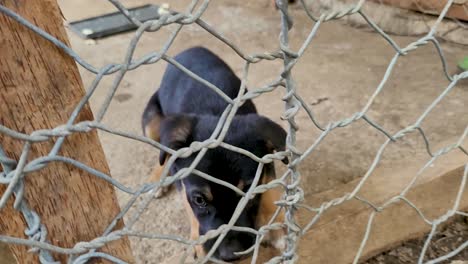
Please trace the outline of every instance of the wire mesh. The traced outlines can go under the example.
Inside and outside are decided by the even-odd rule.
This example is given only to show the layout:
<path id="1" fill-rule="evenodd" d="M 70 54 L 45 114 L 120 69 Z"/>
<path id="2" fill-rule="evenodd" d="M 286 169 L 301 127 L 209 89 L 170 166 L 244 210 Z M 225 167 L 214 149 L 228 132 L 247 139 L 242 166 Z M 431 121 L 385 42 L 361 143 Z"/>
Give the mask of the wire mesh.
<path id="1" fill-rule="evenodd" d="M 0 145 L 0 162 L 3 168 L 0 180 L 7 187 L 0 200 L 0 208 L 4 208 L 8 199 L 15 199 L 14 208 L 22 213 L 29 227 L 25 232 L 29 239 L 0 235 L 0 242 L 29 246 L 33 254 L 39 254 L 41 263 L 56 263 L 51 253 L 68 254 L 70 263 L 85 263 L 92 258 L 106 259 L 114 263 L 126 263 L 116 257 L 97 251 L 108 243 L 129 236 L 171 240 L 192 248 L 216 237 L 216 243 L 204 258 L 197 259 L 197 263 L 220 262 L 211 256 L 228 231 L 233 230 L 252 233 L 257 237 L 255 245 L 243 253 L 253 255 L 252 264 L 257 259 L 261 241 L 269 230 L 287 227 L 286 248 L 282 254 L 271 259 L 268 263 L 293 263 L 299 259 L 297 248 L 300 238 L 317 223 L 321 216 L 331 208 L 353 199 L 370 206 L 373 211 L 370 215 L 365 233 L 353 262 L 358 263 L 371 233 L 374 216 L 395 203 L 402 202 L 417 211 L 421 219 L 432 227 L 423 248 L 418 263 L 436 263 L 446 260 L 468 247 L 468 241 L 446 255 L 430 260 L 426 259 L 426 251 L 437 227 L 454 215 L 466 215 L 459 207 L 468 177 L 468 162 L 454 203 L 445 214 L 435 219 L 428 219 L 406 196 L 420 175 L 440 157 L 454 150 L 459 150 L 468 155 L 462 144 L 468 133 L 468 125 L 457 142 L 433 152 L 421 124 L 430 113 L 456 85 L 460 80 L 468 78 L 468 72 L 449 75 L 445 58 L 439 43 L 435 37 L 435 32 L 454 1 L 448 1 L 428 33 L 405 47 L 401 47 L 362 11 L 364 0 L 337 12 L 323 13 L 315 17 L 309 10 L 304 0 L 300 3 L 315 25 L 297 52 L 289 46 L 288 32 L 294 26 L 285 0 L 276 1 L 281 16 L 280 49 L 276 51 L 249 55 L 201 18 L 211 1 L 192 1 L 185 12 L 175 14 L 165 13 L 158 19 L 142 23 L 131 16 L 127 9 L 117 0 L 108 0 L 138 28 L 128 47 L 124 62 L 120 64 L 109 64 L 99 69 L 87 62 L 72 49 L 29 21 L 1 5 L 0 12 L 33 31 L 64 51 L 86 70 L 95 74 L 95 79 L 84 97 L 75 108 L 66 124 L 49 129 L 37 130 L 28 135 L 0 125 L 0 133 L 24 142 L 23 151 L 18 161 L 8 158 Z M 113 96 L 126 73 L 143 65 L 156 63 L 162 60 L 173 65 L 218 94 L 229 103 L 222 115 L 216 128 L 210 138 L 202 142 L 193 142 L 190 146 L 176 150 L 170 149 L 146 137 L 130 134 L 107 127 L 102 122 Z M 338 19 L 358 13 L 370 27 L 393 47 L 395 54 L 389 63 L 385 73 L 372 95 L 361 110 L 344 119 L 321 125 L 316 119 L 313 112 L 298 93 L 292 73 L 295 66 L 313 40 L 322 24 L 332 20 Z M 106 181 L 132 197 L 115 218 L 120 220 L 124 215 L 129 219 L 123 228 L 114 230 L 116 221 L 112 221 L 102 235 L 90 241 L 82 241 L 69 248 L 58 247 L 50 243 L 45 225 L 41 223 L 41 218 L 23 197 L 25 173 L 39 170 L 53 161 L 60 161 L 76 167 Z M 301 226 L 296 221 L 295 216 L 300 205 L 304 200 L 304 192 L 301 187 L 301 174 L 297 166 L 316 149 L 326 136 L 336 129 L 345 127 L 361 119 L 388 138 L 381 146 L 368 170 L 351 192 L 326 202 L 316 208 L 306 207 L 317 214 L 305 225 Z M 216 230 L 211 231 L 194 241 L 176 235 L 143 234 L 131 229 L 153 199 L 152 194 L 192 173 L 236 191 L 242 197 L 230 221 Z M 447 79 L 450 83 L 424 111 L 414 123 L 393 134 L 372 120 L 367 114 L 376 98 L 382 91 L 393 70 L 398 59 L 427 44 L 433 44 L 437 49 Z M 134 189 L 125 185 L 105 174 L 77 161 L 58 154 L 65 137 L 75 133 L 85 133 L 92 130 L 99 130 L 145 143 L 171 154 L 159 183 L 147 184 Z M 241 91 L 235 99 L 231 99 L 218 88 L 193 73 L 166 54 L 181 29 L 188 24 L 196 24 L 236 52 L 245 62 L 242 79 Z M 282 117 L 288 124 L 286 151 L 259 157 L 248 151 L 222 142 L 236 111 L 244 101 L 272 91 L 278 88 L 284 89 L 285 110 Z M 373 205 L 371 201 L 359 197 L 358 193 L 374 171 L 380 160 L 385 149 L 393 142 L 400 140 L 410 133 L 416 133 L 424 139 L 429 159 L 400 194 L 389 199 L 380 206 Z M 259 163 L 254 182 L 247 192 L 195 169 L 209 148 L 224 148 L 247 156 Z M 271 219 L 270 223 L 257 230 L 234 226 L 237 219 L 249 200 L 254 196 L 276 187 L 282 187 L 284 191 L 283 199 L 277 202 L 279 210 L 285 210 L 286 216 L 284 223 Z M 250 65 L 264 60 L 283 60 L 282 72 L 275 81 L 265 86 L 244 92 Z M 104 76 L 114 74 L 114 79 L 111 90 L 98 111 L 94 121 L 74 122 L 80 111 L 93 95 Z M 134 57 L 135 48 L 143 35 L 173 24 L 177 26 L 161 50 L 138 58 Z M 294 118 L 300 109 L 304 109 L 310 119 L 321 133 L 305 151 L 299 151 L 296 146 L 296 132 L 299 126 Z M 285 173 L 277 179 L 267 184 L 258 184 L 264 165 L 286 157 L 291 160 Z M 26 161 L 32 144 L 53 139 L 58 139 L 49 155 Z M 195 154 L 196 158 L 192 165 L 167 178 L 169 168 L 176 159 Z M 139 197 L 145 197 L 133 214 L 127 215 Z M 186 255 L 180 260 L 185 262 Z"/>
<path id="2" fill-rule="evenodd" d="M 366 12 L 376 25 L 378 25 L 383 31 L 397 35 L 409 35 L 416 36 L 428 33 L 437 19 L 437 15 L 440 8 L 446 3 L 441 1 L 437 2 L 421 0 L 396 1 L 390 0 L 369 0 L 360 10 Z M 445 20 L 433 35 L 439 39 L 465 45 L 467 44 L 468 26 L 466 22 L 468 15 L 468 6 L 466 2 L 462 1 L 455 1 L 453 7 L 458 9 L 451 10 L 445 18 Z M 310 1 L 304 0 L 309 3 L 310 10 L 322 10 L 322 12 L 328 12 L 341 9 L 356 1 L 350 0 L 340 0 L 328 1 L 324 0 Z M 348 16 L 343 19 L 353 25 L 365 28 L 369 23 L 361 17 L 355 16 Z M 460 19 L 462 17 L 466 18 Z"/>

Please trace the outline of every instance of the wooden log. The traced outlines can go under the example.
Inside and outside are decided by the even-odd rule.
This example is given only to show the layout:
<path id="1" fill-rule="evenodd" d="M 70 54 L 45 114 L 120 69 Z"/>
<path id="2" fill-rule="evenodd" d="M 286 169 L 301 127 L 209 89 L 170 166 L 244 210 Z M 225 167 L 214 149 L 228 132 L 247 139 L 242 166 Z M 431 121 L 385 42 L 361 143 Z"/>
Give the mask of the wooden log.
<path id="1" fill-rule="evenodd" d="M 325 212 L 320 219 L 314 226 L 301 240 L 299 244 L 300 263 L 352 263 L 363 239 L 370 215 L 373 210 L 368 205 L 356 200 L 350 200 Z M 468 161 L 467 155 L 456 149 L 438 160 L 424 173 L 405 197 L 418 207 L 428 219 L 432 220 L 444 214 L 451 209 L 460 186 L 465 165 Z M 362 253 L 361 261 L 365 260 L 413 238 L 417 238 L 430 231 L 431 226 L 424 222 L 414 209 L 402 202 L 397 202 L 376 215 L 373 221 L 369 238 Z M 419 163 L 413 160 L 406 168 L 397 171 L 393 168 L 383 169 L 377 169 L 358 194 L 358 195 L 379 206 L 392 197 L 399 194 L 412 179 L 420 167 L 414 165 Z M 307 204 L 316 207 L 323 203 L 342 196 L 352 191 L 360 179 L 356 180 L 332 190 L 306 197 Z M 465 193 L 461 200 L 459 210 L 468 210 L 468 192 L 465 186 Z M 302 211 L 298 215 L 303 225 L 315 215 Z"/>
<path id="2" fill-rule="evenodd" d="M 432 0 L 371 0 L 372 2 L 381 3 L 399 8 L 412 10 L 435 15 L 439 15 L 445 6 L 448 1 Z M 446 17 L 454 18 L 466 21 L 468 21 L 468 1 L 464 0 L 458 0 L 460 1 L 455 1 L 448 11 Z"/>
<path id="3" fill-rule="evenodd" d="M 0 13 L 0 124 L 23 133 L 30 133 L 39 129 L 49 129 L 66 123 L 72 111 L 84 94 L 81 79 L 74 60 L 55 46 L 7 16 Z M 49 242 L 54 245 L 67 248 L 72 247 L 78 242 L 91 240 L 102 235 L 104 230 L 120 211 L 113 186 L 102 180 L 75 167 L 61 163 L 49 163 L 45 168 L 27 175 L 25 179 L 25 200 L 30 207 L 36 211 L 47 228 Z M 28 1 L 24 0 L 1 0 L 0 4 L 12 10 L 68 45 L 69 43 L 64 29 L 60 10 L 55 0 Z M 107 174 L 109 170 L 97 133 L 95 131 L 88 133 L 74 134 L 66 138 L 59 154 L 79 161 Z M 20 214 L 12 208 L 12 197 L 6 207 L 0 211 L 0 234 L 26 238 L 24 231 L 26 227 L 24 220 Z M 109 253 L 127 262 L 134 262 L 128 239 L 124 238 L 104 246 L 100 251 Z M 0 133 L 0 142 L 9 157 L 18 160 L 24 143 Z M 28 252 L 28 247 L 10 244 L 10 249 L 19 263 L 38 263 L 38 256 Z M 47 142 L 33 144 L 28 160 L 49 154 L 55 140 L 51 139 Z M 81 112 L 77 121 L 93 120 L 93 115 L 88 105 Z M 54 253 L 54 257 L 62 263 L 66 263 L 67 256 Z M 115 228 L 121 228 L 124 222 L 120 221 Z M 0 196 L 6 187 L 0 186 Z"/>

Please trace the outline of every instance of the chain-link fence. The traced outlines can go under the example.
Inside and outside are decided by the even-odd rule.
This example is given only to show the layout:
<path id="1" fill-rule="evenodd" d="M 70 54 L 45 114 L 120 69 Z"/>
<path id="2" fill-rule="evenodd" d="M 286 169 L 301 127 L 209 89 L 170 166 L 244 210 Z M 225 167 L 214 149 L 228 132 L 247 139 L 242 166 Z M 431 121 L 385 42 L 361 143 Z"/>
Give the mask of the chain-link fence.
<path id="1" fill-rule="evenodd" d="M 7 188 L 0 200 L 0 207 L 4 207 L 8 199 L 15 199 L 15 209 L 22 213 L 29 227 L 25 232 L 29 239 L 0 235 L 0 242 L 29 246 L 34 254 L 39 254 L 42 263 L 55 263 L 51 253 L 70 255 L 70 263 L 85 263 L 92 258 L 103 258 L 115 263 L 126 263 L 113 256 L 97 251 L 106 244 L 127 236 L 173 240 L 192 248 L 215 237 L 216 243 L 206 255 L 196 261 L 201 264 L 208 261 L 219 262 L 211 256 L 230 229 L 256 235 L 256 244 L 243 253 L 253 255 L 251 263 L 255 263 L 261 249 L 260 244 L 268 231 L 283 228 L 287 229 L 286 248 L 280 255 L 271 259 L 269 263 L 293 262 L 298 260 L 297 248 L 300 238 L 317 223 L 321 216 L 331 208 L 351 200 L 357 200 L 367 205 L 373 211 L 369 217 L 366 231 L 354 259 L 354 264 L 359 261 L 371 233 L 374 217 L 395 203 L 405 203 L 416 210 L 423 221 L 432 227 L 419 258 L 419 263 L 437 263 L 450 258 L 468 247 L 467 240 L 449 254 L 430 260 L 426 258 L 426 251 L 437 227 L 454 215 L 468 215 L 459 208 L 468 175 L 468 162 L 453 206 L 446 213 L 435 219 L 429 219 L 406 197 L 420 175 L 440 157 L 456 149 L 468 155 L 462 144 L 468 133 L 468 126 L 456 142 L 436 151 L 432 150 L 421 124 L 431 112 L 457 84 L 460 80 L 468 78 L 468 72 L 452 75 L 448 72 L 445 58 L 435 33 L 453 1 L 449 0 L 428 33 L 405 47 L 401 47 L 361 10 L 364 0 L 337 12 L 313 14 L 302 0 L 301 4 L 314 24 L 308 36 L 298 50 L 290 49 L 288 33 L 293 25 L 293 19 L 288 13 L 287 1 L 278 0 L 277 4 L 281 17 L 280 50 L 258 54 L 249 55 L 202 19 L 210 1 L 193 0 L 184 13 L 165 13 L 158 19 L 142 23 L 130 15 L 127 9 L 117 0 L 108 0 L 138 28 L 130 44 L 123 64 L 110 64 L 98 69 L 88 63 L 73 50 L 29 21 L 0 5 L 0 12 L 45 38 L 72 57 L 77 63 L 96 76 L 86 95 L 75 108 L 67 123 L 61 126 L 25 134 L 0 125 L 0 133 L 24 142 L 23 153 L 18 161 L 8 158 L 0 145 L 0 159 L 3 169 L 0 180 Z M 157 63 L 162 60 L 171 64 L 218 94 L 229 104 L 223 113 L 211 137 L 203 142 L 194 142 L 188 147 L 172 150 L 146 137 L 130 134 L 107 127 L 101 122 L 117 89 L 126 72 L 147 64 Z M 393 47 L 395 54 L 389 63 L 385 73 L 375 91 L 361 110 L 344 119 L 324 124 L 318 122 L 312 110 L 298 92 L 293 75 L 294 67 L 313 40 L 321 26 L 328 21 L 339 19 L 354 14 L 360 15 L 370 27 Z M 41 218 L 23 197 L 25 187 L 23 177 L 25 173 L 39 170 L 51 162 L 57 160 L 70 164 L 102 179 L 115 186 L 117 190 L 130 194 L 132 198 L 115 218 L 128 217 L 124 228 L 113 230 L 117 221 L 112 221 L 102 235 L 90 241 L 79 242 L 73 248 L 62 248 L 51 244 L 45 227 L 41 222 Z M 192 173 L 233 190 L 242 197 L 230 221 L 216 230 L 211 231 L 194 241 L 180 236 L 157 234 L 144 234 L 134 231 L 132 227 L 149 205 L 157 191 Z M 337 129 L 348 126 L 360 119 L 388 138 L 377 153 L 372 164 L 351 192 L 341 197 L 337 197 L 315 208 L 304 205 L 304 193 L 301 187 L 301 174 L 297 166 L 315 150 L 325 137 Z M 438 51 L 445 75 L 450 84 L 441 91 L 439 96 L 428 106 L 414 123 L 393 134 L 372 120 L 367 114 L 389 78 L 398 59 L 427 44 L 433 44 Z M 159 183 L 144 185 L 135 189 L 126 186 L 109 176 L 75 160 L 58 155 L 65 138 L 73 133 L 84 133 L 92 130 L 99 130 L 145 143 L 171 154 Z M 198 77 L 166 54 L 181 29 L 187 24 L 196 24 L 236 52 L 245 61 L 240 95 L 233 99 L 225 95 L 220 89 Z M 284 89 L 285 110 L 282 119 L 288 122 L 286 150 L 260 157 L 246 150 L 227 144 L 223 140 L 237 110 L 245 100 L 255 98 L 276 89 Z M 359 196 L 359 191 L 372 175 L 385 149 L 393 142 L 400 140 L 410 133 L 416 133 L 425 141 L 428 157 L 427 162 L 400 193 L 379 206 Z M 195 169 L 199 161 L 209 149 L 224 148 L 249 157 L 259 164 L 252 186 L 246 192 Z M 234 226 L 243 209 L 251 198 L 277 186 L 284 190 L 283 200 L 277 201 L 278 209 L 268 224 L 257 230 Z M 283 60 L 282 72 L 275 81 L 263 87 L 246 90 L 246 82 L 250 66 L 264 60 Z M 74 122 L 80 111 L 93 95 L 105 75 L 115 75 L 111 90 L 98 112 L 94 121 Z M 177 26 L 161 50 L 138 58 L 134 58 L 134 51 L 142 36 L 173 24 Z M 296 146 L 296 132 L 300 126 L 294 117 L 302 108 L 321 133 L 305 151 L 300 151 Z M 284 174 L 267 184 L 258 184 L 264 165 L 289 156 L 290 161 Z M 49 155 L 27 162 L 27 155 L 32 145 L 53 139 L 58 139 Z M 191 166 L 181 170 L 175 175 L 167 177 L 169 168 L 177 158 L 190 156 L 195 153 L 197 157 Z M 304 208 L 315 213 L 314 217 L 304 225 L 298 225 L 295 216 L 298 208 Z M 280 210 L 285 210 L 285 223 L 274 220 Z M 136 206 L 138 210 L 127 216 L 130 209 Z M 188 257 L 184 253 L 181 262 Z"/>

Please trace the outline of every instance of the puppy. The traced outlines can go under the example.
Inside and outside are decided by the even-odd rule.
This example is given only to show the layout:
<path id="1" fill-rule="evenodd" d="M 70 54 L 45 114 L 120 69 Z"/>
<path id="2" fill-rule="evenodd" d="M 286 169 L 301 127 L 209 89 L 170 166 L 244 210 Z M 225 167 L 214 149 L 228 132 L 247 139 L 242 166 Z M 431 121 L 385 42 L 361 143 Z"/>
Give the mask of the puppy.
<path id="1" fill-rule="evenodd" d="M 143 113 L 142 122 L 144 134 L 166 146 L 176 150 L 188 146 L 194 141 L 204 141 L 210 137 L 228 103 L 216 93 L 177 68 L 170 64 L 166 70 L 159 88 L 150 99 Z M 229 222 L 241 196 L 230 189 L 192 174 L 176 184 L 184 202 L 191 225 L 191 239 L 195 239 Z M 258 114 L 252 101 L 248 100 L 238 110 L 223 141 L 234 146 L 250 151 L 259 157 L 285 149 L 286 133 L 283 128 L 269 119 Z M 247 156 L 219 147 L 208 150 L 201 161 L 197 165 L 196 169 L 238 187 L 245 192 L 250 188 L 259 164 Z M 195 74 L 219 88 L 228 96 L 233 99 L 238 95 L 241 82 L 228 65 L 212 52 L 202 47 L 195 47 L 184 51 L 175 57 L 176 61 Z M 236 222 L 235 226 L 257 228 L 267 223 L 276 209 L 273 202 L 280 199 L 280 192 L 270 191 L 251 199 Z M 229 262 L 242 258 L 236 252 L 247 250 L 255 243 L 255 235 L 245 232 L 229 231 L 215 252 L 213 257 Z M 198 153 L 194 153 L 190 157 L 177 159 L 169 170 L 171 176 L 191 164 Z M 265 165 L 261 178 L 261 183 L 267 183 L 276 177 L 274 167 L 271 163 Z M 201 257 L 209 251 L 215 242 L 216 237 L 196 248 L 197 257 Z M 158 161 L 162 167 L 169 156 L 162 150 Z M 281 236 L 283 232 L 277 232 L 269 238 L 274 241 Z M 153 180 L 158 181 L 160 168 L 153 173 Z M 281 215 L 279 221 L 283 221 Z"/>

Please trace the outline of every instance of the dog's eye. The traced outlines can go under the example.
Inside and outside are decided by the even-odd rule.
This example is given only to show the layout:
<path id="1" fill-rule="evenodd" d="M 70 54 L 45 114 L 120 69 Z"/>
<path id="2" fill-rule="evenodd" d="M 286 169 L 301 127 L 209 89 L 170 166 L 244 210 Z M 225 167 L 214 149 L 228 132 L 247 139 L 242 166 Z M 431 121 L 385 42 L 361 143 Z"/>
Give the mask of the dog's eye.
<path id="1" fill-rule="evenodd" d="M 204 198 L 201 194 L 195 194 L 193 198 L 193 201 L 197 206 L 202 207 L 206 207 L 206 202 Z"/>

